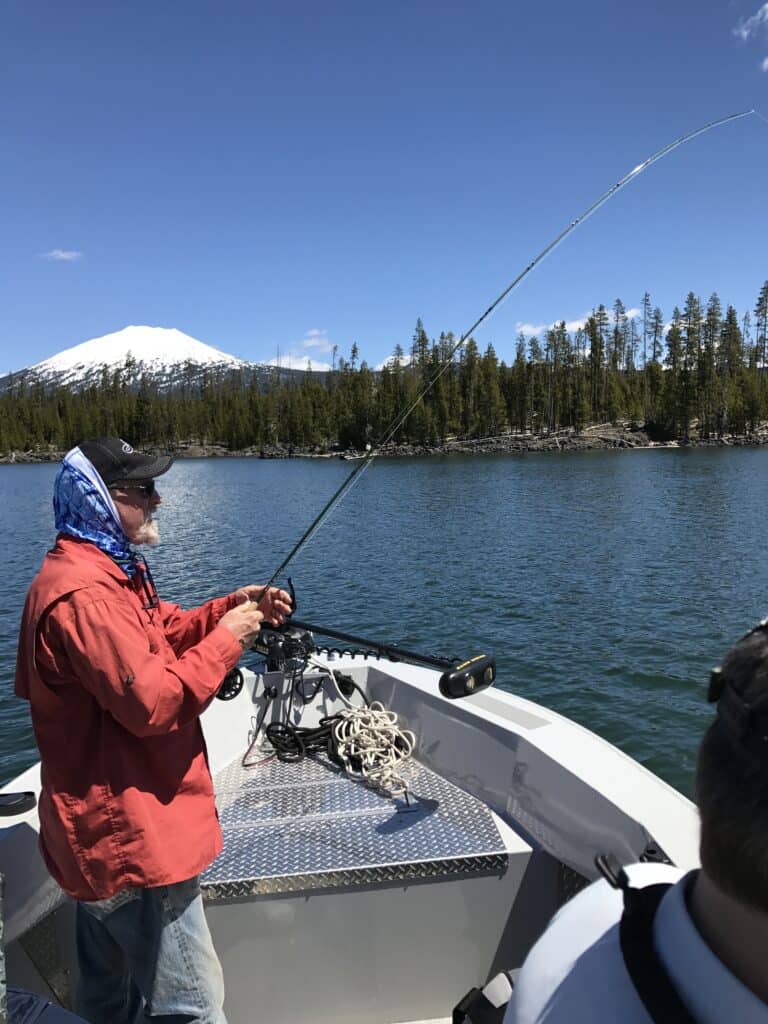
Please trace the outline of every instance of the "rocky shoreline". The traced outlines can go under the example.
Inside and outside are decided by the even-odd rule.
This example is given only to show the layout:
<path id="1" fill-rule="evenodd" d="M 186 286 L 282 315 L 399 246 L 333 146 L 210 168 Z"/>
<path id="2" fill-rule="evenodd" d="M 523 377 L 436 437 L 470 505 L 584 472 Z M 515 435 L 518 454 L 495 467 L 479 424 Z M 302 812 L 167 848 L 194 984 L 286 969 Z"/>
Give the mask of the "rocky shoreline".
<path id="1" fill-rule="evenodd" d="M 573 452 L 599 450 L 660 449 L 704 447 L 755 447 L 768 444 L 768 428 L 749 435 L 727 435 L 720 438 L 687 437 L 665 442 L 652 441 L 644 430 L 636 426 L 604 424 L 590 427 L 579 433 L 571 430 L 547 435 L 507 434 L 477 439 L 450 438 L 440 443 L 427 445 L 407 444 L 383 446 L 378 455 L 386 457 L 405 457 L 462 454 L 518 454 L 548 452 Z M 325 458 L 360 459 L 366 453 L 352 449 L 327 449 L 316 446 L 306 447 L 273 445 L 232 450 L 217 444 L 186 444 L 174 446 L 173 453 L 177 458 Z M 26 464 L 59 462 L 65 453 L 57 449 L 40 447 L 33 450 L 0 453 L 0 464 Z M 147 450 L 166 451 L 164 446 L 147 446 Z"/>

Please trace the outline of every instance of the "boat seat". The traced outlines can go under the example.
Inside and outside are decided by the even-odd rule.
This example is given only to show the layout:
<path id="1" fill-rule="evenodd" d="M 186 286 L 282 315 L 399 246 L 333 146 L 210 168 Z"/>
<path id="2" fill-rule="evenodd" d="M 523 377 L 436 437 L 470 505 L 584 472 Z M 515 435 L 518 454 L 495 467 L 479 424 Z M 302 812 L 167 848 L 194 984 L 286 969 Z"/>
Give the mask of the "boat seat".
<path id="1" fill-rule="evenodd" d="M 414 760 L 410 769 L 410 801 L 387 798 L 347 775 L 325 757 L 308 758 L 298 763 L 284 763 L 273 757 L 252 768 L 243 768 L 238 760 L 219 771 L 214 778 L 218 810 L 224 839 L 224 850 L 201 878 L 205 899 L 214 900 L 335 888 L 479 874 L 504 874 L 508 865 L 508 849 L 499 830 L 505 828 L 486 805 Z"/>

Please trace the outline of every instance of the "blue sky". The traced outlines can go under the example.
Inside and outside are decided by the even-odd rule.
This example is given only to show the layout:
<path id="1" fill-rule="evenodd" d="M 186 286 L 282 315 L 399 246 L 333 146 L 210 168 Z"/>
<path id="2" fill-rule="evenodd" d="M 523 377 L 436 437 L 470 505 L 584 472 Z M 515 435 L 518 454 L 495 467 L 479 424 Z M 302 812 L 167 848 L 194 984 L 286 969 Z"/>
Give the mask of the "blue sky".
<path id="1" fill-rule="evenodd" d="M 465 330 L 533 256 L 606 188 L 661 146 L 710 120 L 754 106 L 768 118 L 768 4 L 758 0 L 547 3 L 331 0 L 264 2 L 6 0 L 0 13 L 2 240 L 0 244 L 0 372 L 21 368 L 80 342 L 135 324 L 174 327 L 240 357 L 264 361 L 294 353 L 321 365 L 334 345 L 346 356 L 354 341 L 371 365 L 408 343 L 418 316 L 431 336 Z M 638 307 L 646 289 L 668 317 L 691 289 L 706 300 L 713 290 L 744 314 L 767 277 L 768 123 L 749 117 L 696 139 L 651 168 L 603 208 L 533 273 L 476 336 L 481 348 L 492 342 L 501 358 L 512 359 L 518 326 L 577 321 L 600 302 Z"/>

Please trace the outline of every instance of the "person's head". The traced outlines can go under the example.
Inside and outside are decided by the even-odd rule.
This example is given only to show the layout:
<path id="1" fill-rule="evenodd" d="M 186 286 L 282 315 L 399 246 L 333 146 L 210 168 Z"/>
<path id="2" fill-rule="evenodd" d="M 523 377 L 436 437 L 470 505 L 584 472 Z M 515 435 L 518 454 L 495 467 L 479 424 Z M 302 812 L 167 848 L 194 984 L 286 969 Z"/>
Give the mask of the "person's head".
<path id="1" fill-rule="evenodd" d="M 700 852 L 702 868 L 720 890 L 744 904 L 768 912 L 768 625 L 761 624 L 742 638 L 727 652 L 721 667 L 713 671 L 709 699 L 718 701 L 717 716 L 707 731 L 700 747 L 696 772 L 695 795 L 701 818 L 701 839 Z"/>
<path id="2" fill-rule="evenodd" d="M 97 472 L 110 493 L 127 539 L 134 544 L 156 544 L 159 540 L 158 524 L 151 516 L 161 499 L 153 480 L 168 470 L 173 461 L 170 457 L 150 455 L 135 451 L 131 445 L 119 438 L 108 437 L 84 441 L 78 447 Z"/>

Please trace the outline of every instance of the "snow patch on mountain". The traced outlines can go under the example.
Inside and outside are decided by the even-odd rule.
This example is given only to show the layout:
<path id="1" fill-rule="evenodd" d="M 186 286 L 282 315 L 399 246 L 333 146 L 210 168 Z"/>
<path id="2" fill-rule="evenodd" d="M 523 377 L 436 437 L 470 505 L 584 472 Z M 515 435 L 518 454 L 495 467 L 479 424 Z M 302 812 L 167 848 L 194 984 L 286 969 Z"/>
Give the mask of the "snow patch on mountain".
<path id="1" fill-rule="evenodd" d="M 250 364 L 197 340 L 177 329 L 147 326 L 128 326 L 122 330 L 78 344 L 28 368 L 28 372 L 39 379 L 55 377 L 64 383 L 76 380 L 105 365 L 111 368 L 123 366 L 129 356 L 146 372 L 153 374 L 161 373 L 171 367 L 182 367 L 187 363 L 233 370 L 246 367 Z"/>
<path id="2" fill-rule="evenodd" d="M 194 338 L 177 329 L 147 326 L 130 326 L 118 331 L 78 344 L 31 366 L 0 376 L 0 394 L 16 386 L 40 385 L 45 389 L 64 387 L 75 391 L 102 384 L 105 372 L 110 378 L 117 373 L 122 385 L 132 389 L 140 387 L 146 378 L 154 387 L 162 391 L 203 384 L 207 381 L 224 379 L 237 372 L 238 383 L 249 385 L 254 383 L 263 388 L 281 380 L 304 376 L 306 369 L 299 371 L 287 367 L 275 368 L 267 364 L 240 359 Z"/>

